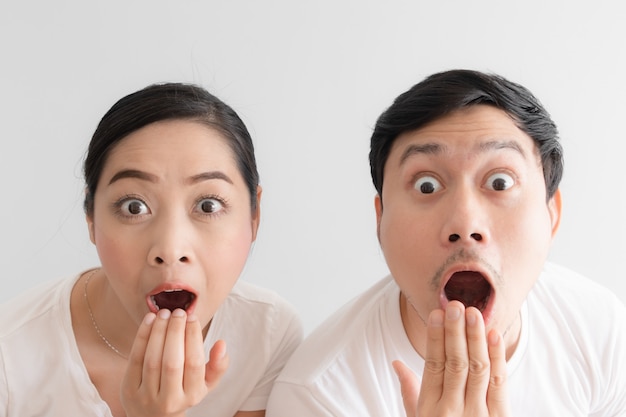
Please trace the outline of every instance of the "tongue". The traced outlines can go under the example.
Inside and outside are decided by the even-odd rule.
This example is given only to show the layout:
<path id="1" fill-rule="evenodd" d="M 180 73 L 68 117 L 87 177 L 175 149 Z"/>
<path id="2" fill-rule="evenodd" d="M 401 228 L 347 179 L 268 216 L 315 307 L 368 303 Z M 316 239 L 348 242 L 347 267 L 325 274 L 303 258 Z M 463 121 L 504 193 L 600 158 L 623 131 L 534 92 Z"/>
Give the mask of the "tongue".
<path id="1" fill-rule="evenodd" d="M 177 308 L 186 309 L 191 301 L 192 295 L 187 291 L 184 290 L 180 291 L 162 292 L 154 295 L 154 301 L 160 310 L 164 308 L 173 311 Z"/>
<path id="2" fill-rule="evenodd" d="M 461 302 L 467 307 L 472 306 L 477 308 L 482 311 L 485 307 L 490 291 L 490 284 L 484 279 L 482 275 L 476 272 L 468 271 L 462 271 L 454 274 L 445 287 L 445 293 L 448 300 L 457 300 Z"/>

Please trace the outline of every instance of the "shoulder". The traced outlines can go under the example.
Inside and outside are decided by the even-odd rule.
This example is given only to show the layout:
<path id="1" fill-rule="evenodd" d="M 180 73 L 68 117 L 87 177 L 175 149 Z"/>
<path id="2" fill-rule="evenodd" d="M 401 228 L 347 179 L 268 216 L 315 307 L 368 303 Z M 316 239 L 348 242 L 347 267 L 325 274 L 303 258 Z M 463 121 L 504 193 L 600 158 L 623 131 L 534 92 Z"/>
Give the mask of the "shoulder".
<path id="1" fill-rule="evenodd" d="M 549 262 L 545 268 L 527 300 L 532 332 L 551 338 L 556 337 L 566 347 L 577 346 L 577 352 L 587 352 L 592 357 L 600 357 L 611 346 L 626 346 L 626 306 L 613 292 L 595 281 L 564 267 Z"/>
<path id="2" fill-rule="evenodd" d="M 258 286 L 247 281 L 239 280 L 235 285 L 221 307 L 219 312 L 226 313 L 241 314 L 247 312 L 251 314 L 261 315 L 276 318 L 292 319 L 298 317 L 297 311 L 292 304 L 287 301 L 276 292 L 272 290 Z"/>
<path id="3" fill-rule="evenodd" d="M 79 275 L 68 278 L 51 280 L 43 282 L 0 305 L 0 341 L 8 337 L 33 323 L 41 321 L 48 321 L 53 319 L 54 315 L 50 315 L 51 311 L 59 311 L 66 307 L 69 313 L 69 296 L 72 288 Z"/>
<path id="4" fill-rule="evenodd" d="M 529 351 L 525 354 L 538 362 L 542 358 L 550 358 L 551 378 L 558 382 L 552 385 L 577 389 L 576 397 L 579 402 L 581 394 L 586 395 L 591 408 L 597 410 L 626 405 L 626 312 L 626 306 L 614 293 L 597 282 L 567 268 L 550 263 L 545 268 L 527 300 L 529 318 Z"/>
<path id="5" fill-rule="evenodd" d="M 397 357 L 397 338 L 399 333 L 406 337 L 401 322 L 398 303 L 399 289 L 391 277 L 387 277 L 347 303 L 315 329 L 296 350 L 275 382 L 267 407 L 268 416 L 285 416 L 289 415 L 310 416 L 361 415 L 401 415 L 397 406 L 403 404 L 398 398 L 397 379 L 391 367 L 391 360 Z"/>
<path id="6" fill-rule="evenodd" d="M 391 277 L 386 277 L 347 303 L 321 323 L 302 343 L 294 353 L 285 368 L 279 379 L 286 382 L 307 384 L 315 379 L 337 363 L 350 349 L 359 347 L 368 336 L 368 332 L 380 316 L 385 301 L 391 292 L 398 291 L 397 286 Z"/>
<path id="7" fill-rule="evenodd" d="M 595 316 L 599 315 L 614 314 L 625 315 L 626 311 L 624 304 L 614 293 L 599 283 L 579 273 L 565 267 L 552 263 L 547 263 L 538 281 L 531 293 L 531 298 L 536 298 L 542 301 L 544 305 L 556 309 L 564 309 L 569 313 Z"/>
<path id="8" fill-rule="evenodd" d="M 299 315 L 293 305 L 287 301 L 274 291 L 261 287 L 245 281 L 239 280 L 233 288 L 228 296 L 219 308 L 214 318 L 216 332 L 236 340 L 242 339 L 251 340 L 251 338 L 259 340 L 268 340 L 271 346 L 285 339 L 302 340 L 302 325 Z"/>

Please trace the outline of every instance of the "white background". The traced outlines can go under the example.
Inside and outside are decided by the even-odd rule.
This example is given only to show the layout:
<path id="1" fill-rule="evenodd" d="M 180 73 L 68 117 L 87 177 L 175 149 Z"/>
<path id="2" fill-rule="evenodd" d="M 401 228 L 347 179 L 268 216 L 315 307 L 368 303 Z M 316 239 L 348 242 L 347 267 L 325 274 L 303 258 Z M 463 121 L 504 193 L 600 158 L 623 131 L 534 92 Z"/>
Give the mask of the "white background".
<path id="1" fill-rule="evenodd" d="M 1 302 L 39 282 L 73 274 L 98 263 L 95 250 L 89 241 L 82 211 L 83 185 L 81 168 L 85 148 L 100 118 L 118 98 L 154 82 L 181 81 L 200 83 L 238 111 L 254 137 L 264 194 L 261 231 L 243 278 L 275 290 L 294 304 L 302 316 L 307 332 L 343 303 L 378 280 L 387 272 L 375 235 L 374 191 L 369 174 L 368 155 L 369 136 L 376 119 L 396 96 L 431 73 L 461 67 L 496 72 L 528 87 L 545 105 L 560 128 L 566 159 L 563 221 L 550 258 L 607 285 L 626 301 L 626 279 L 622 264 L 626 251 L 626 203 L 624 179 L 624 121 L 626 117 L 626 14 L 620 1 L 388 1 L 125 1 L 4 1 L 0 7 L 0 77 L 2 84 L 0 107 L 0 240 Z"/>

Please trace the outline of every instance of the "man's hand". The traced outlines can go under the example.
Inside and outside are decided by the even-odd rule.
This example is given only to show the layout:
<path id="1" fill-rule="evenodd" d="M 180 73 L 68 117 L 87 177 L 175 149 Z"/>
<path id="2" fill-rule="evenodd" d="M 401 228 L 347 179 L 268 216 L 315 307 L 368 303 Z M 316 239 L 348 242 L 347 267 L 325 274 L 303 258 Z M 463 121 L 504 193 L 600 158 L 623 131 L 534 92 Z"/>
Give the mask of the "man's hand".
<path id="1" fill-rule="evenodd" d="M 205 364 L 202 329 L 196 316 L 187 316 L 184 310 L 178 309 L 171 313 L 166 309 L 161 309 L 158 314 L 148 313 L 140 326 L 131 351 L 128 368 L 122 384 L 121 400 L 128 417 L 148 416 L 153 417 L 165 417 L 184 416 L 186 410 L 200 402 L 218 383 L 228 367 L 225 342 L 219 340 L 211 349 L 209 362 Z"/>
<path id="2" fill-rule="evenodd" d="M 492 417 L 504 417 L 510 415 L 506 386 L 506 359 L 503 339 L 496 330 L 491 330 L 486 338 L 483 319 L 480 311 L 472 307 L 465 309 L 464 305 L 457 301 L 451 301 L 445 310 L 435 310 L 430 314 L 428 323 L 425 365 L 421 386 L 417 378 L 410 369 L 400 361 L 394 361 L 393 365 L 400 381 L 404 406 L 408 417 L 441 417 L 445 416 Z"/>

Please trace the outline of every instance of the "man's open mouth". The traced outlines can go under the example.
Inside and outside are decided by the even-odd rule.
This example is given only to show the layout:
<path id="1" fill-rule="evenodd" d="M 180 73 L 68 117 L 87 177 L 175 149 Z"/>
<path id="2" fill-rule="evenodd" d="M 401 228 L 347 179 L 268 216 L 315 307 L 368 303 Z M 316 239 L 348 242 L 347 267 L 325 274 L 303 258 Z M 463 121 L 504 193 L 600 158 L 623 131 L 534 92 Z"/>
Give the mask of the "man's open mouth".
<path id="1" fill-rule="evenodd" d="M 493 289 L 491 285 L 481 273 L 473 271 L 460 271 L 453 274 L 444 287 L 444 292 L 448 301 L 457 300 L 463 303 L 466 308 L 471 306 L 476 308 L 482 312 L 486 309 L 489 301 L 492 295 Z"/>
<path id="2" fill-rule="evenodd" d="M 196 297 L 197 296 L 193 293 L 184 289 L 168 289 L 150 296 L 150 301 L 156 310 L 165 309 L 172 311 L 178 308 L 182 309 L 186 311 L 192 304 Z"/>

